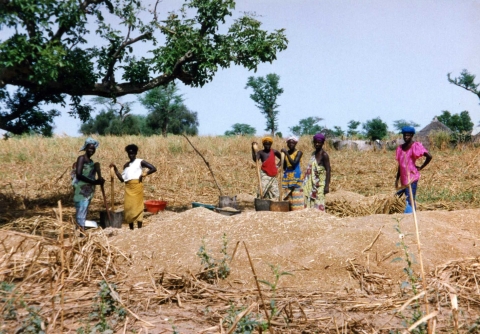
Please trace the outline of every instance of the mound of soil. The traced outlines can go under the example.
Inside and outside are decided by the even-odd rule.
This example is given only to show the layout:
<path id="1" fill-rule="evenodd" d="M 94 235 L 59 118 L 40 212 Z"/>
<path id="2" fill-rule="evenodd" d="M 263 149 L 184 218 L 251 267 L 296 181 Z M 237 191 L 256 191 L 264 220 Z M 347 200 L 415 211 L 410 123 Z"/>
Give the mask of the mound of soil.
<path id="1" fill-rule="evenodd" d="M 359 288 L 359 282 L 351 277 L 352 264 L 359 265 L 386 278 L 381 289 L 398 291 L 401 282 L 406 280 L 403 270 L 406 261 L 391 261 L 395 258 L 405 258 L 404 252 L 398 245 L 401 236 L 416 260 L 415 271 L 420 272 L 413 215 L 379 215 L 351 218 L 339 218 L 311 209 L 294 212 L 264 212 L 246 211 L 234 216 L 225 216 L 201 207 L 179 213 L 165 211 L 152 217 L 145 228 L 132 231 L 127 229 L 117 230 L 111 238 L 111 243 L 133 259 L 133 265 L 126 269 L 132 282 L 150 281 L 146 268 L 152 272 L 191 273 L 199 272 L 202 268 L 197 253 L 203 241 L 212 257 L 220 260 L 223 234 L 228 238 L 228 255 L 235 253 L 230 265 L 232 274 L 226 280 L 220 281 L 220 285 L 255 287 L 252 272 L 243 243 L 247 245 L 259 279 L 272 280 L 273 276 L 270 264 L 294 275 L 283 277 L 280 285 L 284 287 L 295 287 L 302 290 L 341 291 Z M 436 266 L 451 260 L 479 255 L 477 223 L 480 217 L 480 209 L 451 212 L 418 212 L 417 217 L 420 233 L 425 271 L 432 271 Z M 402 235 L 394 228 L 399 222 Z"/>

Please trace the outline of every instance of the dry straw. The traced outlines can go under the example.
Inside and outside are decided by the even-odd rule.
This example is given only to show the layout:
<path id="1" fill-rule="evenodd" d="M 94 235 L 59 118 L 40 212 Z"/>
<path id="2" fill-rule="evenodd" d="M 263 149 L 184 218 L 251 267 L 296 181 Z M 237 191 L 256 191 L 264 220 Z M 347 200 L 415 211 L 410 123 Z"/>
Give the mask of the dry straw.
<path id="1" fill-rule="evenodd" d="M 110 162 L 122 166 L 128 159 L 124 151 L 126 145 L 134 143 L 140 147 L 138 156 L 157 166 L 158 172 L 145 179 L 145 199 L 162 199 L 168 201 L 168 207 L 180 210 L 189 206 L 193 201 L 212 204 L 218 203 L 218 190 L 212 172 L 225 195 L 249 194 L 256 196 L 258 185 L 256 166 L 251 157 L 251 145 L 253 141 L 261 142 L 257 137 L 192 137 L 188 139 L 209 164 L 208 168 L 185 138 L 180 136 L 162 137 L 97 137 L 101 144 L 92 159 L 101 163 L 103 174 L 108 175 Z M 70 169 L 79 154 L 78 149 L 82 146 L 84 138 L 26 138 L 5 140 L 0 147 L 0 199 L 9 210 L 55 207 L 58 200 L 62 200 L 68 217 L 72 206 Z M 392 193 L 396 170 L 396 162 L 392 151 L 361 152 L 353 151 L 336 151 L 327 143 L 326 148 L 332 164 L 331 192 L 349 191 L 368 196 L 378 196 L 379 201 L 388 198 L 391 203 L 375 203 L 366 208 L 341 208 L 343 203 L 332 203 L 331 213 L 342 216 L 397 212 L 401 210 L 399 201 L 394 201 Z M 478 150 L 467 147 L 460 154 L 447 150 L 433 150 L 433 162 L 422 172 L 418 197 L 420 210 L 475 208 L 480 206 L 480 167 Z M 309 137 L 302 137 L 296 147 L 305 153 L 301 163 L 304 169 L 310 155 L 314 150 Z M 94 211 L 103 210 L 101 194 L 98 190 L 91 206 Z M 113 195 L 115 205 L 121 206 L 123 201 L 123 188 L 118 186 Z M 275 138 L 273 148 L 279 149 L 286 146 L 283 140 Z M 111 200 L 112 194 L 107 179 L 106 196 Z M 7 213 L 0 208 L 0 217 Z"/>

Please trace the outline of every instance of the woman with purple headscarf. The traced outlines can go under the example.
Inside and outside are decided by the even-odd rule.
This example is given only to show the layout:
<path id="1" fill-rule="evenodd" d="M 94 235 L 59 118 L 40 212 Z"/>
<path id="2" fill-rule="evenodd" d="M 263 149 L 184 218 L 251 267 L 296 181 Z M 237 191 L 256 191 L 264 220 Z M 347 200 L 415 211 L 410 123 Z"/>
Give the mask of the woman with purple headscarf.
<path id="1" fill-rule="evenodd" d="M 329 157 L 327 153 L 322 149 L 325 141 L 325 136 L 321 133 L 317 133 L 313 138 L 313 145 L 315 149 L 315 152 L 313 152 L 307 167 L 303 184 L 303 191 L 305 204 L 305 208 L 314 208 L 325 212 L 325 194 L 329 193 L 330 175 L 331 173 Z"/>

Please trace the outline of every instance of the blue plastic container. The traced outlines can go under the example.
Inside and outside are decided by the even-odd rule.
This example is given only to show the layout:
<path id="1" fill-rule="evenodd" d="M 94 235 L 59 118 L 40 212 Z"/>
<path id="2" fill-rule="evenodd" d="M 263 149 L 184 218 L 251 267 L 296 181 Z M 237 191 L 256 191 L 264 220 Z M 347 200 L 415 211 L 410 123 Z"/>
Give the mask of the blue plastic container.
<path id="1" fill-rule="evenodd" d="M 201 207 L 203 207 L 213 211 L 216 208 L 214 207 L 216 206 L 207 204 L 196 202 L 192 202 L 192 208 Z"/>

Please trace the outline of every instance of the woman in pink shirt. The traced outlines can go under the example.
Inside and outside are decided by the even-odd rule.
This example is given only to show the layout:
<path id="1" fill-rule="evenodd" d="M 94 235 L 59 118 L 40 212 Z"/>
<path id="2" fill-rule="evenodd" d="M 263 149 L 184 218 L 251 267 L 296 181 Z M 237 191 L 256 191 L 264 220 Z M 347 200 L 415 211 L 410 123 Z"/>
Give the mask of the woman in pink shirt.
<path id="1" fill-rule="evenodd" d="M 410 184 L 412 189 L 413 201 L 415 201 L 417 185 L 417 183 L 420 177 L 420 171 L 432 161 L 432 155 L 428 152 L 420 142 L 414 142 L 413 137 L 415 133 L 415 128 L 408 126 L 402 128 L 404 143 L 396 148 L 396 159 L 398 162 L 398 167 L 395 184 L 396 188 L 399 188 L 399 180 L 400 180 L 402 188 L 406 188 Z M 408 189 L 403 190 L 406 194 L 407 207 L 405 213 L 410 213 L 408 206 L 413 207 Z M 423 156 L 426 158 L 422 165 L 420 167 L 416 166 L 416 161 Z"/>

